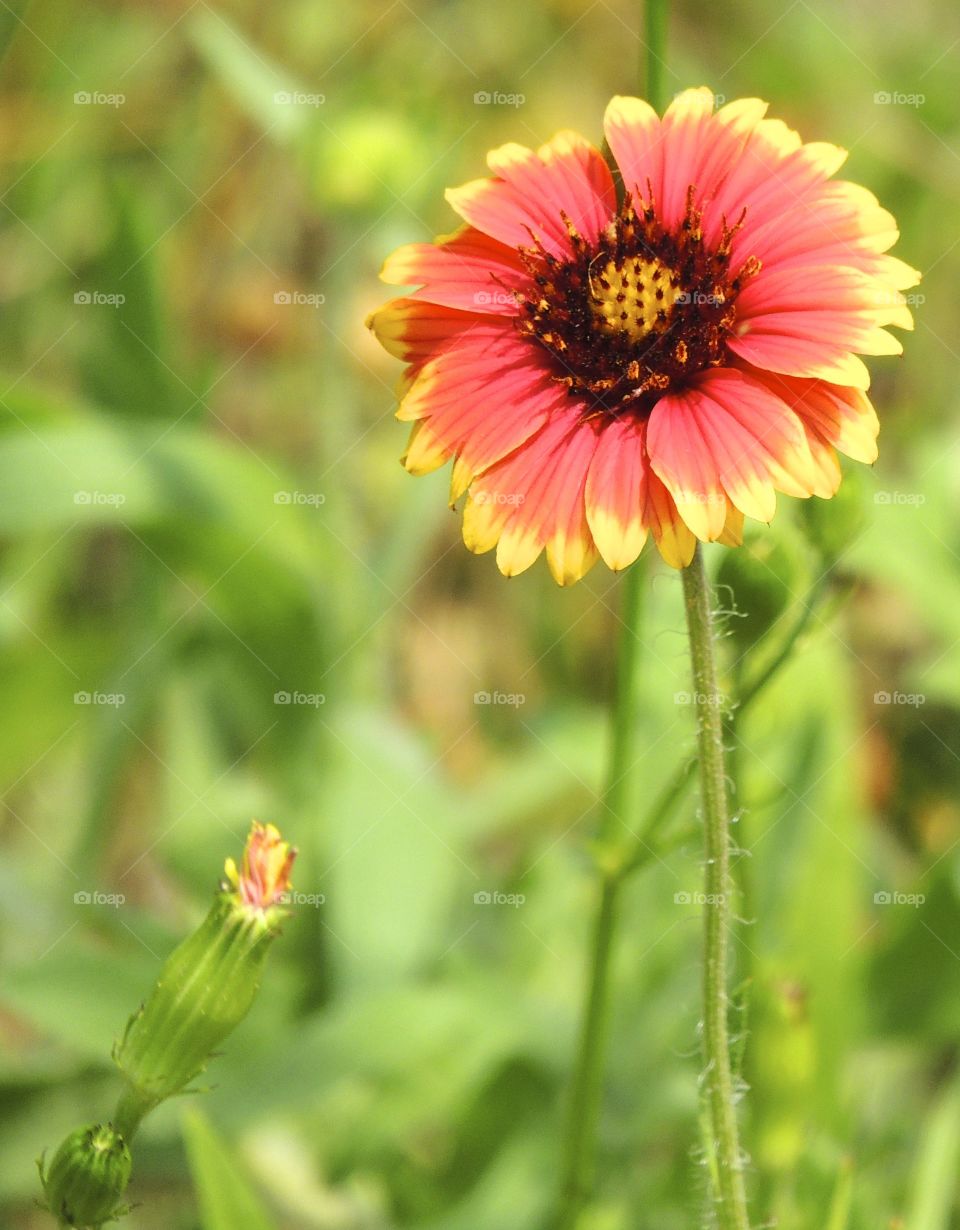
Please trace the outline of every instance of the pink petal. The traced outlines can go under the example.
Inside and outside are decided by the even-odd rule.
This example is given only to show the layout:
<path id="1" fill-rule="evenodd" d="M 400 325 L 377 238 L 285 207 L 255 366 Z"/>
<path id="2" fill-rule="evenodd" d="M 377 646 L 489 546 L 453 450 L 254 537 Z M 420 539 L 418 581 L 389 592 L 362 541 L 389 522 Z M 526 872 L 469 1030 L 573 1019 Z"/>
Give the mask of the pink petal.
<path id="1" fill-rule="evenodd" d="M 400 419 L 423 422 L 423 427 L 408 451 L 405 465 L 413 470 L 423 462 L 433 469 L 432 461 L 442 453 L 445 458 L 457 453 L 457 464 L 452 495 L 455 500 L 475 474 L 517 448 L 541 428 L 553 412 L 566 409 L 570 402 L 566 389 L 555 380 L 540 349 L 520 339 L 509 325 L 489 319 L 424 365 L 398 409 Z"/>
<path id="2" fill-rule="evenodd" d="M 421 285 L 411 298 L 485 314 L 516 315 L 519 309 L 513 291 L 529 287 L 530 280 L 515 251 L 472 227 L 464 227 L 454 235 L 436 243 L 416 243 L 402 246 L 388 258 L 381 272 L 384 281 L 398 285 Z"/>
<path id="3" fill-rule="evenodd" d="M 768 387 L 735 369 L 717 369 L 701 375 L 686 391 L 665 396 L 655 405 L 648 424 L 647 443 L 651 466 L 669 489 L 686 524 L 703 541 L 720 538 L 726 521 L 726 496 L 744 514 L 769 522 L 775 509 L 775 488 L 799 496 L 810 495 L 815 481 L 814 468 L 802 422 Z"/>
<path id="4" fill-rule="evenodd" d="M 651 186 L 654 197 L 658 199 L 662 184 L 662 170 L 663 164 L 660 119 L 649 104 L 638 98 L 626 96 L 616 96 L 608 103 L 604 119 L 604 133 L 612 154 L 621 174 L 625 188 L 638 200 L 649 200 Z"/>
<path id="5" fill-rule="evenodd" d="M 366 323 L 387 351 L 409 363 L 417 363 L 429 358 L 449 343 L 482 324 L 485 318 L 477 313 L 468 313 L 450 308 L 405 297 L 392 300 L 368 316 Z"/>
<path id="6" fill-rule="evenodd" d="M 749 237 L 755 229 L 778 217 L 819 188 L 843 164 L 846 154 L 841 148 L 823 143 L 802 143 L 798 135 L 780 120 L 763 119 L 755 128 L 742 148 L 741 155 L 726 177 L 704 214 L 704 235 L 708 244 L 719 240 L 724 218 L 731 224 L 739 220 L 745 209 L 741 242 L 749 249 Z"/>
<path id="7" fill-rule="evenodd" d="M 762 372 L 753 372 L 754 378 L 760 379 L 792 408 L 807 428 L 829 444 L 855 460 L 871 465 L 878 456 L 877 442 L 879 423 L 874 408 L 864 391 L 833 384 L 820 380 L 808 380 Z"/>
<path id="8" fill-rule="evenodd" d="M 587 520 L 595 542 L 605 563 L 613 570 L 625 569 L 640 554 L 648 533 L 644 515 L 647 505 L 648 467 L 644 441 L 645 423 L 628 417 L 609 421 L 603 428 L 588 474 L 585 492 Z"/>
<path id="9" fill-rule="evenodd" d="M 870 375 L 862 360 L 843 347 L 789 333 L 751 331 L 743 336 L 732 336 L 727 340 L 728 349 L 754 367 L 781 374 L 817 378 L 865 390 L 869 387 Z"/>
<path id="10" fill-rule="evenodd" d="M 565 213 L 580 233 L 592 241 L 612 218 L 616 208 L 614 184 L 601 154 L 576 134 L 562 132 L 535 152 L 512 143 L 491 152 L 487 161 L 498 178 L 477 180 L 447 192 L 447 200 L 467 222 L 513 248 L 530 247 L 536 237 L 551 254 L 565 260 L 574 250 L 561 213 Z"/>
<path id="11" fill-rule="evenodd" d="M 477 476 L 470 490 L 464 513 L 463 539 L 470 549 L 481 553 L 498 544 L 497 563 L 504 575 L 516 575 L 530 566 L 545 547 L 551 571 L 560 585 L 578 580 L 596 560 L 597 554 L 585 515 L 584 498 L 586 478 L 599 436 L 595 427 L 581 420 L 582 407 L 570 401 L 566 412 L 558 414 L 521 448 Z"/>

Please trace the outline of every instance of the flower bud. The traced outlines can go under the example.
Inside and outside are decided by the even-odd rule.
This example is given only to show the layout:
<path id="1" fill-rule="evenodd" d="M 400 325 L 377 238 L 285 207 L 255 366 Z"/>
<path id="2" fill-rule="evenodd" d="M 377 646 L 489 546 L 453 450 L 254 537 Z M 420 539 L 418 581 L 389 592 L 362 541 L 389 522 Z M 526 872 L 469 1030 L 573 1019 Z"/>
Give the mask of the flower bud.
<path id="1" fill-rule="evenodd" d="M 256 995 L 268 950 L 286 914 L 280 903 L 289 886 L 289 871 L 296 853 L 272 825 L 254 824 L 245 849 L 242 870 L 228 858 L 224 878 L 205 921 L 169 957 L 149 998 L 129 1022 L 114 1056 L 128 1083 L 115 1120 L 129 1138 L 147 1111 L 181 1090 L 203 1070 L 212 1053 L 245 1017 Z"/>
<path id="2" fill-rule="evenodd" d="M 109 1123 L 88 1125 L 75 1130 L 63 1141 L 46 1172 L 41 1161 L 40 1172 L 48 1210 L 59 1219 L 61 1226 L 98 1228 L 122 1213 L 120 1202 L 130 1178 L 132 1162 L 129 1150 L 123 1137 Z"/>

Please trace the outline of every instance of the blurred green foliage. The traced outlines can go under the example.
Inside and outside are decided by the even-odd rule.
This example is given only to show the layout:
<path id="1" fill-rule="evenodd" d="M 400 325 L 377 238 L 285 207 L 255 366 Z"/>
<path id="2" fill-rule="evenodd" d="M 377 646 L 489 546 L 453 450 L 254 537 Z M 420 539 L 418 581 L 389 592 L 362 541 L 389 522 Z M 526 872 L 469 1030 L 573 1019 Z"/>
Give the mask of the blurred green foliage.
<path id="1" fill-rule="evenodd" d="M 443 474 L 411 482 L 396 463 L 404 431 L 390 419 L 397 368 L 362 329 L 363 316 L 384 297 L 375 270 L 394 245 L 453 228 L 441 189 L 481 173 L 485 149 L 509 138 L 534 144 L 566 125 L 596 136 L 607 96 L 637 90 L 639 11 L 630 3 L 324 3 L 12 2 L 0 8 L 4 112 L 0 230 L 0 778 L 4 785 L 0 1021 L 0 1220 L 20 1230 L 49 1224 L 33 1207 L 36 1154 L 112 1104 L 111 1044 L 167 953 L 203 912 L 224 855 L 238 848 L 252 816 L 274 820 L 300 847 L 297 907 L 253 1014 L 212 1069 L 201 1111 L 166 1105 L 145 1127 L 136 1160 L 130 1230 L 267 1225 L 305 1230 L 534 1230 L 550 1202 L 584 969 L 593 806 L 602 771 L 618 581 L 598 568 L 571 592 L 556 591 L 542 566 L 510 584 L 460 547 Z M 788 1230 L 956 1230 L 960 1000 L 960 514 L 958 399 L 956 12 L 920 5 L 701 8 L 682 0 L 673 16 L 670 87 L 706 82 L 728 98 L 757 93 L 806 136 L 849 146 L 849 174 L 875 191 L 902 222 L 901 254 L 926 274 L 904 360 L 873 363 L 884 428 L 881 462 L 845 494 L 842 535 L 824 507 L 802 518 L 790 500 L 733 569 L 735 591 L 765 595 L 770 607 L 726 644 L 729 680 L 748 641 L 760 663 L 832 553 L 845 598 L 819 611 L 791 663 L 738 729 L 736 760 L 746 920 L 736 942 L 740 977 L 752 979 L 743 1069 L 756 1218 Z M 699 886 L 698 850 L 684 846 L 636 877 L 620 946 L 594 1230 L 677 1229 L 699 1222 L 702 1192 L 695 1161 L 698 913 L 681 899 Z M 677 578 L 650 560 L 641 781 L 651 798 L 693 749 L 689 709 L 673 699 L 688 686 Z M 474 102 L 494 90 L 523 97 L 515 107 Z M 518 704 L 476 705 L 476 692 L 519 695 Z"/>

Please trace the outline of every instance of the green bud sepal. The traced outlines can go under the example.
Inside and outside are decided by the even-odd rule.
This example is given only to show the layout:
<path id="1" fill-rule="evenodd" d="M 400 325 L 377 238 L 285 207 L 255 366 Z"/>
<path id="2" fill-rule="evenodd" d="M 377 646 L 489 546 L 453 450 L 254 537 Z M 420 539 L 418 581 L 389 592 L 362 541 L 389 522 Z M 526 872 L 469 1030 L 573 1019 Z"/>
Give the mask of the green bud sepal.
<path id="1" fill-rule="evenodd" d="M 179 1093 L 204 1070 L 212 1053 L 246 1016 L 257 993 L 269 947 L 287 913 L 278 903 L 288 886 L 288 874 L 294 853 L 272 826 L 256 826 L 245 853 L 243 873 L 228 859 L 225 878 L 202 925 L 170 955 L 147 1002 L 131 1018 L 113 1055 L 126 1080 L 126 1087 L 115 1120 L 129 1138 L 144 1115 L 160 1102 Z"/>
<path id="2" fill-rule="evenodd" d="M 120 1204 L 132 1171 L 131 1154 L 124 1138 L 110 1123 L 88 1125 L 77 1129 L 63 1140 L 46 1171 L 42 1157 L 37 1162 L 46 1202 L 44 1207 L 57 1218 L 60 1225 L 95 1230 L 129 1211 L 129 1206 Z"/>

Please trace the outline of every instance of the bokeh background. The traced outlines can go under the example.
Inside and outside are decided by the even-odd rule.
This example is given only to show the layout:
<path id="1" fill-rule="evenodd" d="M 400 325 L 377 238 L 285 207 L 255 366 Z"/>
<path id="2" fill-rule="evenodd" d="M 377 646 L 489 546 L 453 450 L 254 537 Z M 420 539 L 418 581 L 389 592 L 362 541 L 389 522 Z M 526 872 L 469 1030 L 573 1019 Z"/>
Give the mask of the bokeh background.
<path id="1" fill-rule="evenodd" d="M 391 419 L 397 366 L 363 329 L 363 316 L 385 296 L 376 271 L 393 246 L 453 229 L 442 188 L 482 174 L 485 150 L 507 139 L 534 144 L 566 125 L 596 137 L 607 97 L 638 90 L 640 6 L 617 1 L 385 3 L 9 0 L 0 9 L 5 124 L 0 139 L 0 780 L 3 786 L 0 1221 L 19 1230 L 50 1224 L 33 1206 L 36 1156 L 77 1124 L 108 1114 L 117 1090 L 109 1048 L 170 949 L 202 915 L 226 854 L 237 852 L 252 816 L 276 822 L 299 846 L 296 907 L 253 1012 L 209 1071 L 212 1092 L 164 1106 L 142 1129 L 130 1229 L 534 1230 L 550 1203 L 583 977 L 592 886 L 587 852 L 605 754 L 619 581 L 598 567 L 572 591 L 557 591 L 542 564 L 512 583 L 462 548 L 443 473 L 414 482 L 397 465 L 405 430 Z M 758 93 L 803 134 L 849 147 L 848 175 L 872 188 L 902 223 L 901 256 L 925 271 L 904 358 L 872 361 L 883 426 L 881 461 L 812 519 L 790 501 L 738 558 L 724 656 L 763 665 L 830 564 L 829 591 L 788 666 L 742 724 L 736 762 L 740 841 L 753 890 L 736 946 L 740 977 L 752 979 L 743 1072 L 753 1090 L 744 1119 L 758 1216 L 788 1230 L 946 1230 L 960 1225 L 956 1178 L 960 1149 L 960 452 L 958 446 L 960 131 L 956 102 L 960 17 L 946 6 L 808 2 L 704 8 L 684 0 L 673 10 L 669 89 L 705 82 L 726 98 Z M 615 957 L 615 999 L 592 1230 L 689 1227 L 701 1220 L 703 1180 L 696 1156 L 698 976 L 697 846 L 686 842 L 635 876 Z M 643 622 L 645 714 L 638 750 L 636 814 L 693 748 L 678 579 L 651 557 Z"/>

